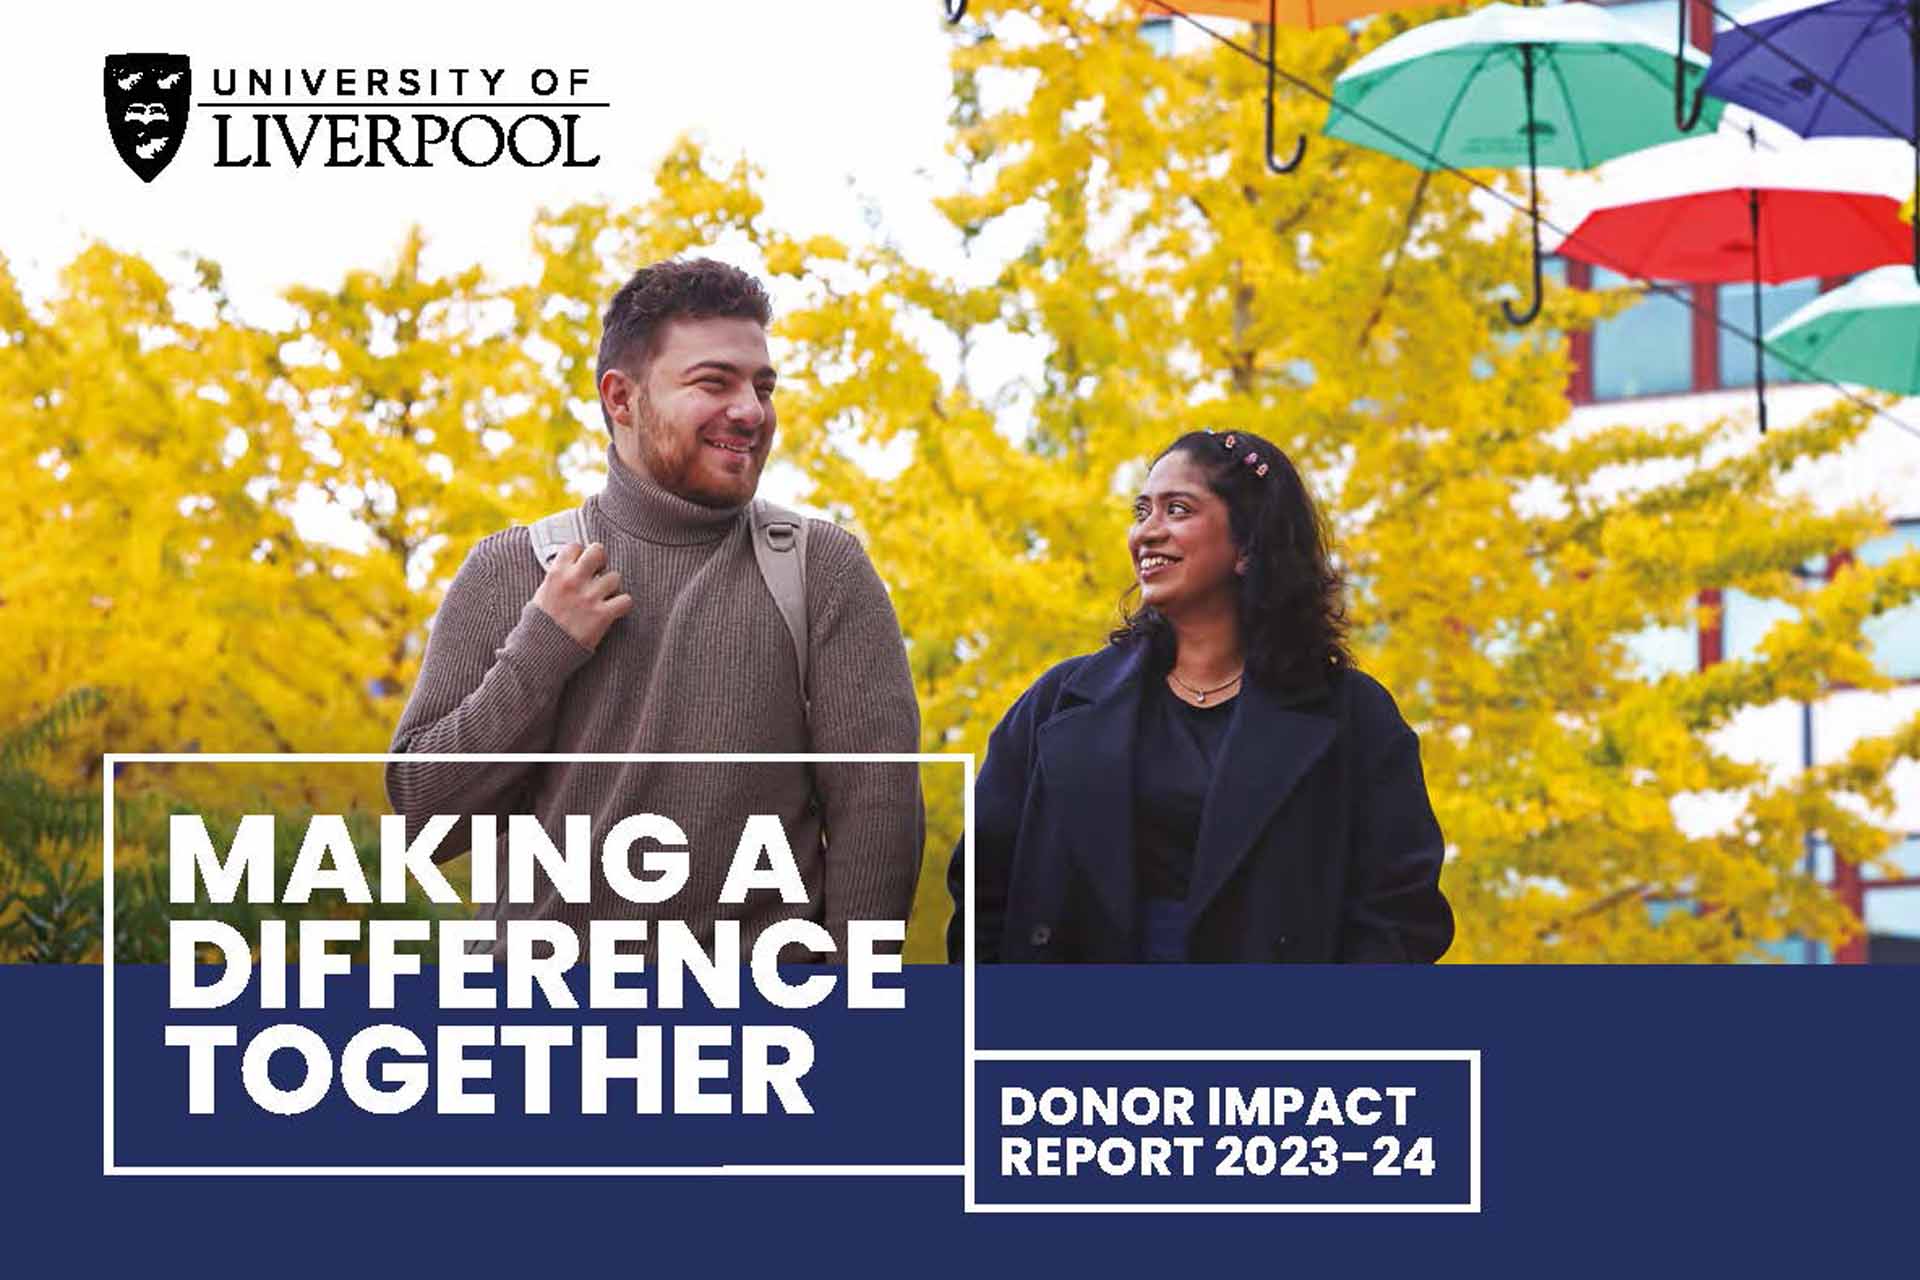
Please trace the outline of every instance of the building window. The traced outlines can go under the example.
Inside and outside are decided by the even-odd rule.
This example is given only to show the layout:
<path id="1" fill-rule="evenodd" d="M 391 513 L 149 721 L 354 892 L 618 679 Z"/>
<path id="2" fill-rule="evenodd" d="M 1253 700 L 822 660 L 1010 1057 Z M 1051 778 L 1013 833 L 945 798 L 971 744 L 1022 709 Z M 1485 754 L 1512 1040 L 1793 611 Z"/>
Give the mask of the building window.
<path id="1" fill-rule="evenodd" d="M 1836 860 L 1830 842 L 1823 837 L 1817 836 L 1809 836 L 1806 842 L 1808 849 L 1806 870 L 1813 878 L 1823 883 L 1831 883 L 1835 877 Z"/>
<path id="2" fill-rule="evenodd" d="M 1649 290 L 1636 304 L 1595 326 L 1591 341 L 1592 395 L 1596 401 L 1686 392 L 1693 389 L 1693 310 L 1682 298 Z M 1592 272 L 1592 289 L 1605 290 L 1629 286 L 1632 280 L 1597 266 Z"/>
<path id="3" fill-rule="evenodd" d="M 1795 935 L 1785 939 L 1755 944 L 1759 951 L 1773 958 L 1776 962 L 1791 964 L 1829 964 L 1833 962 L 1833 953 L 1826 944 L 1811 941 Z"/>
<path id="4" fill-rule="evenodd" d="M 1865 621 L 1862 629 L 1870 657 L 1881 672 L 1897 679 L 1920 679 L 1920 602 L 1914 602 Z M 1920 550 L 1920 521 L 1899 522 L 1891 534 L 1863 544 L 1855 555 L 1858 561 L 1867 566 L 1879 566 L 1904 553 Z"/>
<path id="5" fill-rule="evenodd" d="M 1722 594 L 1722 658 L 1727 661 L 1743 660 L 1756 653 L 1764 636 L 1777 622 L 1796 618 L 1799 612 L 1786 602 L 1753 596 L 1734 588 L 1726 588 Z"/>
<path id="6" fill-rule="evenodd" d="M 1668 292 L 1647 292 L 1640 301 L 1611 319 L 1570 335 L 1571 374 L 1567 395 L 1575 403 L 1748 387 L 1753 384 L 1754 354 L 1751 336 L 1739 336 L 1719 326 L 1721 319 L 1744 335 L 1752 327 L 1752 288 L 1749 284 L 1707 285 L 1664 285 Z M 1763 286 L 1761 292 L 1762 328 L 1771 327 L 1825 291 L 1846 282 L 1836 277 Z M 1578 288 L 1609 289 L 1633 286 L 1630 278 L 1576 261 L 1567 272 L 1568 285 Z M 1766 368 L 1768 382 L 1785 383 L 1805 380 L 1806 375 L 1770 354 Z"/>
<path id="7" fill-rule="evenodd" d="M 1656 681 L 1666 674 L 1688 674 L 1696 671 L 1699 649 L 1698 623 L 1690 620 L 1686 626 L 1653 626 L 1626 636 L 1624 643 L 1643 680 Z"/>
<path id="8" fill-rule="evenodd" d="M 1646 901 L 1645 906 L 1650 922 L 1656 927 L 1662 926 L 1668 918 L 1680 915 L 1692 916 L 1698 912 L 1698 904 L 1691 898 L 1653 898 Z"/>
<path id="9" fill-rule="evenodd" d="M 1867 935 L 1867 962 L 1879 964 L 1920 964 L 1920 884 L 1893 886 L 1870 886 L 1864 891 L 1863 912 Z"/>
<path id="10" fill-rule="evenodd" d="M 1862 866 L 1863 878 L 1869 882 L 1892 880 L 1920 882 L 1920 835 L 1910 835 L 1892 848 L 1889 854 L 1890 871 L 1883 871 L 1871 866 Z"/>
<path id="11" fill-rule="evenodd" d="M 1754 344 L 1750 337 L 1740 337 L 1723 325 L 1717 329 L 1719 385 L 1726 388 L 1749 386 L 1754 384 Z M 1761 287 L 1761 312 L 1763 333 L 1820 295 L 1820 282 L 1814 278 Z M 1744 283 L 1719 285 L 1717 304 L 1720 320 L 1745 332 L 1752 327 L 1753 285 Z M 1765 365 L 1766 378 L 1769 383 L 1801 381 L 1806 375 L 1769 354 Z"/>

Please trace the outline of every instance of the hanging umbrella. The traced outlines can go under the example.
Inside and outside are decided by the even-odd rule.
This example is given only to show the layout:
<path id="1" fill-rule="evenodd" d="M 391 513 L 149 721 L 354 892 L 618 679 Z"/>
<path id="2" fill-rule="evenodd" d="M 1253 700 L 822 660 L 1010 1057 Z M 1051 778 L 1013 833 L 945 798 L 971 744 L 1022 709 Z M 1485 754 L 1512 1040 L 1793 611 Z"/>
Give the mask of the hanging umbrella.
<path id="1" fill-rule="evenodd" d="M 1704 85 L 1705 92 L 1778 121 L 1803 137 L 1888 136 L 1911 142 L 1920 137 L 1920 96 L 1914 92 L 1920 74 L 1920 0 L 1771 0 L 1742 14 L 1739 25 L 1717 36 L 1712 66 Z M 1916 273 L 1920 273 L 1920 218 L 1911 229 Z M 1914 184 L 1920 189 L 1920 145 L 1913 147 Z"/>
<path id="2" fill-rule="evenodd" d="M 1724 136 L 1675 143 L 1625 158 L 1593 177 L 1604 199 L 1573 224 L 1559 250 L 1562 255 L 1646 279 L 1710 283 L 1753 282 L 1753 326 L 1760 430 L 1767 429 L 1759 285 L 1817 276 L 1844 275 L 1909 259 L 1908 233 L 1899 216 L 1900 199 L 1886 189 L 1884 143 L 1855 140 L 1792 143 L 1777 149 L 1759 149 L 1751 134 L 1745 147 Z"/>
<path id="3" fill-rule="evenodd" d="M 1737 25 L 1716 35 L 1712 66 L 1704 85 L 1707 93 L 1766 115 L 1803 136 L 1888 136 L 1909 139 L 1914 104 L 1913 80 L 1914 0 L 1767 0 L 1740 15 Z"/>
<path id="4" fill-rule="evenodd" d="M 1920 394 L 1920 285 L 1905 266 L 1887 266 L 1871 271 L 1805 305 L 1766 334 L 1766 345 L 1793 358 L 1810 371 L 1838 382 L 1855 383 L 1907 395 Z"/>
<path id="5" fill-rule="evenodd" d="M 1306 137 L 1300 136 L 1291 156 L 1283 162 L 1274 158 L 1274 105 L 1276 89 L 1275 34 L 1279 28 L 1312 29 L 1344 24 L 1363 17 L 1410 9 L 1432 7 L 1436 0 L 1164 0 L 1135 0 L 1136 8 L 1150 15 L 1216 16 L 1264 24 L 1268 32 L 1266 61 L 1267 87 L 1265 107 L 1266 159 L 1270 171 L 1286 174 L 1297 169 L 1305 154 Z"/>
<path id="6" fill-rule="evenodd" d="M 1533 233 L 1533 303 L 1523 314 L 1502 303 L 1511 324 L 1529 323 L 1542 304 L 1538 174 L 1539 168 L 1590 168 L 1613 158 L 1686 136 L 1675 124 L 1669 98 L 1674 86 L 1673 52 L 1597 6 L 1582 3 L 1532 9 L 1497 3 L 1465 17 L 1430 23 L 1390 40 L 1350 66 L 1333 84 L 1334 104 L 1324 130 L 1328 135 L 1376 149 L 1427 169 L 1528 166 Z M 1688 49 L 1683 90 L 1704 77 L 1706 56 Z M 1711 101 L 1703 112 L 1706 128 L 1716 126 L 1723 106 Z"/>
<path id="7" fill-rule="evenodd" d="M 1774 148 L 1752 146 L 1742 135 L 1724 134 L 1670 144 L 1615 161 L 1581 184 L 1570 183 L 1556 206 L 1568 230 L 1560 254 L 1646 278 L 1707 283 L 1755 278 L 1764 283 L 1847 274 L 1909 259 L 1908 228 L 1899 216 L 1902 180 L 1887 177 L 1888 143 L 1862 140 L 1792 141 Z M 1757 241 L 1750 223 L 1756 207 L 1762 218 Z M 1580 186 L 1595 194 L 1583 201 Z"/>

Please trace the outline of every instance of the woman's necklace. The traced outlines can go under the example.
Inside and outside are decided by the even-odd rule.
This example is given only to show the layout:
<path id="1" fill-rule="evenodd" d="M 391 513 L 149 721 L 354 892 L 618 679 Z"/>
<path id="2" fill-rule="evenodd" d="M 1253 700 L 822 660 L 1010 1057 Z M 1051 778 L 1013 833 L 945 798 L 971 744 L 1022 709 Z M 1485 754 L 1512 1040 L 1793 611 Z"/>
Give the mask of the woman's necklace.
<path id="1" fill-rule="evenodd" d="M 1225 683 L 1206 689 L 1198 689 L 1181 680 L 1178 674 L 1169 669 L 1169 676 L 1179 688 L 1191 695 L 1196 705 L 1205 705 L 1209 696 L 1223 691 L 1240 682 L 1244 672 L 1244 668 Z"/>

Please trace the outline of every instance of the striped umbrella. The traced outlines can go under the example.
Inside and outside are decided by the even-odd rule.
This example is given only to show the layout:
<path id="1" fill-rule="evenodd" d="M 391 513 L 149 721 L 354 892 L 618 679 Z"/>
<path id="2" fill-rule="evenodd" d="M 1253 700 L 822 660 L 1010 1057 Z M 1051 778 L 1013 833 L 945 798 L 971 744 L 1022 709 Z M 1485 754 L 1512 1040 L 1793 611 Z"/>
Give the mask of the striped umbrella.
<path id="1" fill-rule="evenodd" d="M 1889 176 L 1886 161 L 1901 150 L 1893 144 L 1863 140 L 1790 141 L 1771 150 L 1727 134 L 1671 144 L 1618 160 L 1577 185 L 1595 193 L 1589 204 L 1572 191 L 1555 205 L 1563 225 L 1571 224 L 1561 254 L 1644 278 L 1697 282 L 1728 282 L 1749 279 L 1772 284 L 1812 276 L 1839 276 L 1909 259 L 1908 229 L 1900 217 L 1902 179 Z"/>
<path id="2" fill-rule="evenodd" d="M 1888 266 L 1871 271 L 1803 306 L 1767 333 L 1766 344 L 1822 377 L 1909 395 L 1920 394 L 1920 285 L 1905 266 Z"/>
<path id="3" fill-rule="evenodd" d="M 1335 82 L 1326 133 L 1406 160 L 1423 168 L 1511 167 L 1524 159 L 1528 169 L 1533 240 L 1533 302 L 1523 314 L 1502 303 L 1511 324 L 1526 324 L 1537 315 L 1542 298 L 1537 170 L 1542 167 L 1582 169 L 1686 135 L 1676 127 L 1668 96 L 1675 86 L 1673 53 L 1603 9 L 1584 3 L 1530 9 L 1497 2 L 1466 17 L 1427 24 L 1387 42 L 1350 66 Z M 1706 57 L 1690 49 L 1683 70 L 1684 90 L 1704 77 Z M 1702 115 L 1707 128 L 1716 126 L 1723 106 L 1710 102 Z"/>

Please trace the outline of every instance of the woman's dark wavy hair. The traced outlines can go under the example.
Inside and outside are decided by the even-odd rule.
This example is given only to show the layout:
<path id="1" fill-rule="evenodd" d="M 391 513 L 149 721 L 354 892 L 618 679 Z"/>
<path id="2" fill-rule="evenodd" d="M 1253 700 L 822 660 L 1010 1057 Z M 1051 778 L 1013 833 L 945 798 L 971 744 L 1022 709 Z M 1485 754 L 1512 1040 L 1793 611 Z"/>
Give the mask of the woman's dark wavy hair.
<path id="1" fill-rule="evenodd" d="M 1246 572 L 1237 579 L 1240 632 L 1248 672 L 1264 686 L 1283 691 L 1319 682 L 1333 669 L 1351 668 L 1343 575 L 1329 563 L 1329 528 L 1291 461 L 1272 442 L 1246 431 L 1215 433 L 1196 430 L 1181 436 L 1154 458 L 1154 463 L 1177 451 L 1184 453 L 1206 474 L 1210 490 L 1228 504 L 1232 541 L 1246 560 Z M 1124 624 L 1109 634 L 1110 643 L 1146 642 L 1153 660 L 1164 667 L 1173 661 L 1175 642 L 1171 623 L 1153 607 L 1142 605 L 1129 611 L 1129 602 L 1138 590 L 1137 581 L 1121 599 Z"/>

